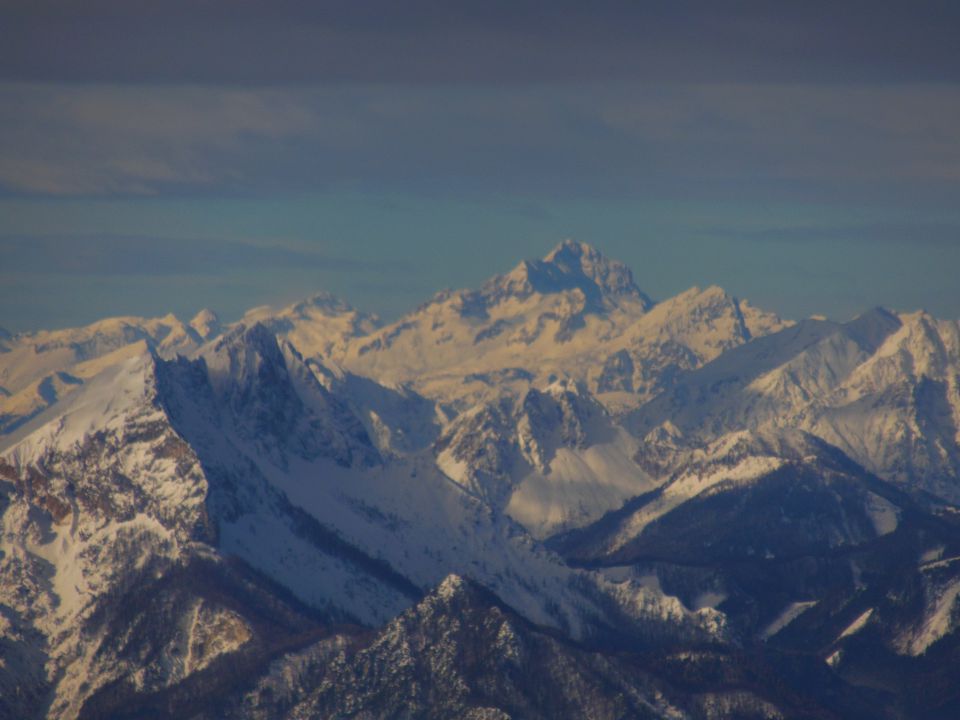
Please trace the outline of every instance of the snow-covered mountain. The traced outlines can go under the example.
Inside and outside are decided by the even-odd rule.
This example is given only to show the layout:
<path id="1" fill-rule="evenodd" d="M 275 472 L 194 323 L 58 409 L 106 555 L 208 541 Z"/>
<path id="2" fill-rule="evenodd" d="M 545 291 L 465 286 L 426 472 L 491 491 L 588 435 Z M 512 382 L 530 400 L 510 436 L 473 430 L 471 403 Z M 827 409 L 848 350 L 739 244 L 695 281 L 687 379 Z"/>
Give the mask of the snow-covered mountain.
<path id="1" fill-rule="evenodd" d="M 171 314 L 160 318 L 123 317 L 106 319 L 81 328 L 20 334 L 7 337 L 0 347 L 0 434 L 9 433 L 64 397 L 102 370 L 131 356 L 141 354 L 147 345 L 164 357 L 189 352 L 220 332 L 219 320 L 211 310 L 203 310 L 189 323 L 184 323 Z"/>
<path id="2" fill-rule="evenodd" d="M 304 355 L 324 358 L 339 357 L 344 351 L 346 344 L 353 339 L 366 336 L 378 329 L 382 323 L 376 315 L 358 311 L 342 300 L 328 293 L 319 293 L 307 299 L 277 311 L 268 306 L 255 308 L 248 311 L 240 321 L 245 327 L 259 322 L 278 336 L 292 343 Z"/>
<path id="3" fill-rule="evenodd" d="M 952 717 L 960 699 L 947 659 L 960 651 L 960 564 L 960 324 L 875 308 L 850 322 L 784 321 L 716 288 L 693 289 L 657 303 L 640 290 L 628 268 L 584 244 L 566 241 L 541 260 L 526 261 L 474 290 L 446 291 L 389 325 L 325 293 L 280 310 L 256 308 L 231 325 L 204 310 L 191 320 L 112 318 L 83 328 L 0 337 L 0 717 L 236 717 L 393 716 L 412 706 L 417 716 L 900 717 Z M 894 667 L 902 680 L 891 697 L 860 688 L 888 681 Z M 908 683 L 935 683 L 939 691 L 915 698 Z"/>
<path id="4" fill-rule="evenodd" d="M 616 423 L 607 410 L 585 390 L 567 379 L 554 382 L 542 390 L 530 388 L 518 398 L 505 397 L 463 412 L 448 424 L 434 445 L 437 464 L 445 474 L 496 509 L 503 511 L 539 538 L 592 521 L 629 498 L 654 487 L 655 483 L 633 459 L 639 445 L 634 437 Z"/>
<path id="5" fill-rule="evenodd" d="M 409 382 L 421 393 L 461 407 L 508 392 L 519 393 L 537 383 L 548 383 L 558 378 L 584 382 L 592 391 L 611 394 L 610 401 L 631 404 L 655 394 L 674 374 L 711 360 L 724 350 L 783 327 L 785 323 L 772 314 L 760 312 L 716 288 L 695 289 L 656 305 L 638 288 L 629 269 L 585 244 L 566 241 L 540 261 L 524 261 L 507 274 L 492 278 L 478 290 L 444 291 L 410 314 L 372 334 L 354 339 L 334 360 L 355 373 L 391 382 Z"/>
<path id="6" fill-rule="evenodd" d="M 141 583 L 145 567 L 157 582 L 199 562 L 219 564 L 234 557 L 326 618 L 378 626 L 408 606 L 451 571 L 468 573 L 532 620 L 581 639 L 622 631 L 651 639 L 723 637 L 723 619 L 713 611 L 690 611 L 677 600 L 634 583 L 610 583 L 600 575 L 567 567 L 508 519 L 440 473 L 429 450 L 385 460 L 352 409 L 327 390 L 297 352 L 258 324 L 248 328 L 238 326 L 198 350 L 193 359 L 165 360 L 150 350 L 105 369 L 59 405 L 34 418 L 2 456 L 6 499 L 3 530 L 4 602 L 17 619 L 16 633 L 33 639 L 37 648 L 30 671 L 45 678 L 51 717 L 75 717 L 93 696 L 116 684 L 145 693 L 166 687 L 207 666 L 189 661 L 173 671 L 162 657 L 155 671 L 116 655 L 117 630 L 101 631 L 98 622 Z M 241 615 L 224 617 L 212 608 L 196 633 L 227 622 L 239 639 L 221 652 L 237 651 L 253 635 Z M 164 645 L 136 651 L 144 656 L 175 652 Z M 175 602 L 201 613 L 202 598 Z"/>
<path id="7" fill-rule="evenodd" d="M 956 673 L 943 667 L 959 648 L 957 591 L 960 567 L 955 561 L 960 547 L 960 526 L 954 506 L 911 496 L 863 469 L 834 447 L 802 431 L 761 432 L 734 432 L 691 454 L 690 461 L 661 488 L 631 500 L 592 525 L 553 538 L 549 544 L 576 565 L 601 569 L 611 577 L 640 579 L 682 600 L 689 607 L 714 607 L 725 614 L 732 635 L 786 672 L 815 673 L 817 661 L 829 668 L 829 675 L 811 685 L 812 676 L 791 680 L 819 700 L 831 692 L 821 682 L 888 686 L 888 695 L 845 698 L 837 709 L 842 717 L 949 717 L 958 707 L 954 691 L 943 689 L 919 699 L 906 688 L 955 681 Z M 801 670 L 795 658 L 806 657 L 809 665 Z"/>
<path id="8" fill-rule="evenodd" d="M 840 449 L 878 475 L 914 491 L 923 490 L 954 502 L 960 500 L 960 325 L 954 321 L 937 321 L 925 313 L 898 314 L 877 308 L 845 324 L 810 320 L 734 349 L 680 379 L 673 388 L 636 410 L 626 424 L 640 437 L 666 423 L 676 429 L 686 444 L 702 444 L 739 429 L 795 428 L 807 431 Z"/>

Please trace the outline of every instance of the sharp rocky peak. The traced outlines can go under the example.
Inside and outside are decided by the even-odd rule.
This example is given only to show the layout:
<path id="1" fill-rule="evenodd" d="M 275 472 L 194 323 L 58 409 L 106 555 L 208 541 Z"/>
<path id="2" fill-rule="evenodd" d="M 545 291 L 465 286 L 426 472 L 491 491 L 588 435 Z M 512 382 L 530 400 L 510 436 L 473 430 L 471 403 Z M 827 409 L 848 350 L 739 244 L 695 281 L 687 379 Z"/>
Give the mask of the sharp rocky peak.
<path id="1" fill-rule="evenodd" d="M 249 325 L 240 324 L 236 326 L 201 353 L 207 358 L 219 355 L 226 356 L 235 356 L 242 352 L 244 354 L 254 354 L 273 359 L 282 359 L 276 336 L 263 324 L 258 321 Z"/>
<path id="2" fill-rule="evenodd" d="M 565 240 L 540 260 L 524 260 L 511 273 L 494 278 L 486 284 L 481 292 L 490 300 L 496 301 L 504 295 L 526 297 L 535 293 L 547 294 L 576 290 L 582 291 L 588 308 L 598 311 L 623 298 L 632 298 L 639 301 L 647 309 L 654 303 L 636 285 L 631 271 L 625 264 L 607 258 L 587 243 Z"/>
<path id="3" fill-rule="evenodd" d="M 447 609 L 461 612 L 468 607 L 501 606 L 500 600 L 484 586 L 469 577 L 451 572 L 410 612 L 414 614 L 421 614 L 425 611 L 441 607 Z"/>
<path id="4" fill-rule="evenodd" d="M 219 318 L 215 312 L 209 309 L 203 309 L 195 315 L 188 325 L 204 340 L 208 340 L 220 334 L 222 330 L 222 326 Z"/>
<path id="5" fill-rule="evenodd" d="M 221 393 L 230 388 L 244 387 L 258 389 L 271 388 L 275 391 L 279 388 L 285 388 L 289 384 L 286 363 L 276 336 L 263 324 L 257 322 L 248 326 L 241 324 L 234 327 L 224 335 L 200 349 L 199 355 L 205 363 L 213 386 Z"/>

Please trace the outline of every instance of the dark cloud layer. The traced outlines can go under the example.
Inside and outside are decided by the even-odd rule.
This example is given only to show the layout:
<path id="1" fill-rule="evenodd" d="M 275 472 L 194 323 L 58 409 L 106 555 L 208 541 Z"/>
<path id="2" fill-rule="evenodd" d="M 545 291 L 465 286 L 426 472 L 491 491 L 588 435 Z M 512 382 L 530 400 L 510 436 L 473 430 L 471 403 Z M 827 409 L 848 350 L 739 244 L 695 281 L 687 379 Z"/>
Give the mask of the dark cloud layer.
<path id="1" fill-rule="evenodd" d="M 864 85 L 860 86 L 735 84 L 672 87 L 635 85 L 489 88 L 420 87 L 248 88 L 36 85 L 0 87 L 0 191 L 56 195 L 272 193 L 345 188 L 409 192 L 614 194 L 723 195 L 734 192 L 784 196 L 799 193 L 848 197 L 872 193 L 902 200 L 910 194 L 956 193 L 960 170 L 960 90 L 956 86 Z"/>
<path id="2" fill-rule="evenodd" d="M 456 82 L 505 83 L 617 80 L 657 82 L 938 82 L 960 80 L 960 55 L 956 52 L 960 4 L 948 1 L 929 2 L 717 2 L 713 0 L 666 2 L 597 1 L 509 2 L 505 0 L 478 2 L 363 0 L 312 2 L 285 0 L 87 0 L 11 0 L 0 11 L 0 79 L 33 82 L 128 82 L 269 84 L 366 82 L 433 83 Z"/>

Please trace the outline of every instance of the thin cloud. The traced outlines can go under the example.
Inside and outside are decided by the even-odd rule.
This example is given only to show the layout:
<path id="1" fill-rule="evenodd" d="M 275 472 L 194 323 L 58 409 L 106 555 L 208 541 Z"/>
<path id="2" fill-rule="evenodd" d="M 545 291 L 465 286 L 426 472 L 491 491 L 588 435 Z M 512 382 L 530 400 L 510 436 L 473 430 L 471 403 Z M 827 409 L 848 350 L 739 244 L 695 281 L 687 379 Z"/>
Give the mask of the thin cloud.
<path id="1" fill-rule="evenodd" d="M 323 124 L 314 111 L 295 98 L 282 93 L 190 88 L 164 88 L 54 87 L 11 85 L 0 86 L 0 185 L 15 191 L 52 195 L 117 194 L 149 195 L 185 187 L 221 187 L 237 179 L 242 169 L 237 165 L 263 144 L 282 144 L 287 138 L 308 133 Z"/>
<path id="2" fill-rule="evenodd" d="M 332 256 L 319 252 L 276 244 L 264 245 L 235 241 L 162 237 L 97 235 L 93 236 L 0 236 L 0 265 L 6 275 L 29 274 L 91 276 L 131 276 L 217 275 L 238 270 L 255 269 L 314 268 L 338 272 L 359 273 L 398 268 L 396 263 L 376 262 Z"/>
<path id="3" fill-rule="evenodd" d="M 825 243 L 848 243 L 872 245 L 898 245 L 907 247 L 920 246 L 952 248 L 960 248 L 960 224 L 954 223 L 919 222 L 879 222 L 875 223 L 800 226 L 791 227 L 777 226 L 758 228 L 726 227 L 711 227 L 701 232 L 702 237 L 729 240 L 739 240 L 768 243 L 806 244 Z"/>

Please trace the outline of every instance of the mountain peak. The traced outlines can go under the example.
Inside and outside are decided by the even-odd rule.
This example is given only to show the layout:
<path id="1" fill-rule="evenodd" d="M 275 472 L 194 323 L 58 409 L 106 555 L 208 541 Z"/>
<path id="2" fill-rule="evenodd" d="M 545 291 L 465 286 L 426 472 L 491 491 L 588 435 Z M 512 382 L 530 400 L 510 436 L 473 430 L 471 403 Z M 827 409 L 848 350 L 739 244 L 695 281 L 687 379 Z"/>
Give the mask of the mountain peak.
<path id="1" fill-rule="evenodd" d="M 556 246 L 543 258 L 544 262 L 556 263 L 575 258 L 589 258 L 593 260 L 605 259 L 603 255 L 595 248 L 587 243 L 581 241 L 577 241 L 568 238 L 564 240 Z"/>
<path id="2" fill-rule="evenodd" d="M 434 608 L 441 606 L 461 612 L 466 608 L 488 606 L 492 604 L 500 605 L 499 599 L 485 587 L 470 577 L 455 573 L 451 573 L 424 598 L 414 612 L 422 611 L 427 608 Z"/>
<path id="3" fill-rule="evenodd" d="M 270 305 L 265 305 L 252 308 L 245 313 L 241 322 L 249 325 L 256 322 L 262 322 L 270 326 L 275 326 L 279 323 L 298 319 L 322 317 L 335 318 L 352 314 L 367 315 L 358 311 L 350 304 L 332 293 L 323 291 L 317 292 L 306 298 L 278 309 Z"/>
<path id="4" fill-rule="evenodd" d="M 566 239 L 545 256 L 542 262 L 566 276 L 575 277 L 582 277 L 592 282 L 605 295 L 623 295 L 646 298 L 636 285 L 631 270 L 624 264 L 618 261 L 609 259 L 596 249 L 587 243 Z"/>
<path id="5" fill-rule="evenodd" d="M 321 291 L 314 294 L 305 300 L 292 306 L 291 310 L 302 312 L 309 308 L 315 308 L 330 314 L 343 314 L 356 311 L 350 304 L 333 294 L 325 291 Z"/>
<path id="6" fill-rule="evenodd" d="M 220 333 L 222 329 L 221 323 L 216 313 L 209 309 L 205 308 L 196 314 L 189 324 L 203 340 L 208 340 Z"/>
<path id="7" fill-rule="evenodd" d="M 463 577 L 454 573 L 450 573 L 440 584 L 436 590 L 436 594 L 447 601 L 454 596 L 461 594 L 466 591 L 466 583 Z"/>
<path id="8" fill-rule="evenodd" d="M 510 293 L 510 295 L 549 294 L 578 289 L 583 292 L 589 307 L 594 310 L 601 310 L 622 298 L 632 298 L 640 301 L 646 310 L 654 303 L 635 285 L 632 273 L 625 264 L 607 258 L 595 248 L 585 243 L 567 239 L 554 248 L 541 260 L 524 260 L 512 271 L 491 281 L 484 290 Z"/>
<path id="9" fill-rule="evenodd" d="M 239 324 L 203 349 L 201 354 L 213 378 L 224 378 L 224 382 L 228 379 L 235 381 L 242 379 L 246 382 L 251 382 L 253 377 L 262 375 L 267 369 L 276 369 L 285 368 L 284 360 L 275 335 L 262 323 L 256 322 L 250 325 Z"/>

